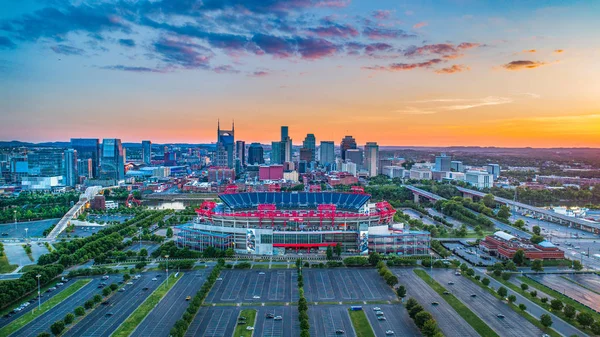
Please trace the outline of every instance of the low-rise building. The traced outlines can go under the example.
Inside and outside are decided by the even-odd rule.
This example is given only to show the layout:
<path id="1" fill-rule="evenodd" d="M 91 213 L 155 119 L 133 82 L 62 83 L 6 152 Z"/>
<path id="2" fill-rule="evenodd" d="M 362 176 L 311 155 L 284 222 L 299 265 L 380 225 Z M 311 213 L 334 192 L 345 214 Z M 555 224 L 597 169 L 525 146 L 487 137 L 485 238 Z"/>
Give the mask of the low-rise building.
<path id="1" fill-rule="evenodd" d="M 410 171 L 410 179 L 425 180 L 431 180 L 432 178 L 432 172 L 430 168 L 420 167 L 412 167 Z"/>
<path id="2" fill-rule="evenodd" d="M 497 231 L 492 235 L 488 236 L 480 242 L 480 248 L 490 254 L 502 259 L 512 259 L 518 250 L 523 250 L 527 259 L 540 259 L 544 260 L 549 259 L 564 259 L 564 252 L 550 242 L 546 241 L 541 242 L 538 244 L 533 244 L 526 239 L 522 239 L 501 231 Z"/>

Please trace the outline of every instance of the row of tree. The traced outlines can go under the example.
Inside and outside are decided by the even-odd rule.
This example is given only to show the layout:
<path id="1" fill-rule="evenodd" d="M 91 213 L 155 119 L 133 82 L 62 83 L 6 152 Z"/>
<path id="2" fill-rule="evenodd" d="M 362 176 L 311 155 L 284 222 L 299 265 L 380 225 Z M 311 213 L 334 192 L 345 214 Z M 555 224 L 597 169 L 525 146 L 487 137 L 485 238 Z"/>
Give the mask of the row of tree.
<path id="1" fill-rule="evenodd" d="M 409 315 L 413 320 L 424 336 L 429 337 L 442 337 L 444 336 L 441 332 L 435 320 L 432 315 L 428 312 L 424 310 L 423 306 L 418 303 L 416 299 L 412 298 L 409 298 L 406 304 L 406 308 L 408 311 Z"/>
<path id="2" fill-rule="evenodd" d="M 298 274 L 297 279 L 299 294 L 298 306 L 299 316 L 299 321 L 301 330 L 300 337 L 310 337 L 309 327 L 310 329 L 308 313 L 308 303 L 305 297 L 304 292 L 303 286 L 302 263 L 302 259 L 297 259 L 296 264 L 297 272 Z"/>
<path id="3" fill-rule="evenodd" d="M 6 307 L 19 299 L 37 289 L 38 282 L 36 275 L 41 275 L 39 282 L 42 286 L 48 283 L 63 272 L 64 268 L 62 265 L 52 264 L 53 265 L 41 266 L 35 266 L 29 271 L 25 273 L 17 280 L 8 280 L 0 282 L 0 304 L 1 308 Z"/>

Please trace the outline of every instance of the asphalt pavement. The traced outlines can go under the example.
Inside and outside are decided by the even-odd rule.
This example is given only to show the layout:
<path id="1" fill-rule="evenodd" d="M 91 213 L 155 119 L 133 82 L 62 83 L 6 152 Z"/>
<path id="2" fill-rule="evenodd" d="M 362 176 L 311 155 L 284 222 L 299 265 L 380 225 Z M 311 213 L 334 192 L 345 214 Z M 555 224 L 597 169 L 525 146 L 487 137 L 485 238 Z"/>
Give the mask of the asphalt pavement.
<path id="1" fill-rule="evenodd" d="M 220 307 L 201 307 L 198 313 L 190 325 L 185 335 L 187 337 L 227 337 L 232 336 L 237 320 L 242 307 L 227 306 L 222 306 Z"/>
<path id="2" fill-rule="evenodd" d="M 395 336 L 422 336 L 422 335 L 412 319 L 410 317 L 405 307 L 401 304 L 384 304 L 380 305 L 364 305 L 363 309 L 376 336 L 386 336 L 386 331 L 392 330 Z M 385 320 L 379 320 L 376 314 L 376 310 L 372 308 L 379 308 L 384 314 Z"/>
<path id="3" fill-rule="evenodd" d="M 254 332 L 253 336 L 260 337 L 295 337 L 300 336 L 300 327 L 297 306 L 289 305 L 291 306 L 273 306 L 257 307 L 257 315 L 256 322 L 254 326 Z M 266 317 L 266 313 L 271 313 L 275 316 L 281 316 L 282 320 L 276 320 Z M 248 309 L 245 306 L 244 309 Z"/>
<path id="4" fill-rule="evenodd" d="M 17 244 L 8 244 L 4 243 L 4 250 L 7 258 L 10 264 L 16 264 L 20 266 L 35 264 L 35 262 L 30 260 L 21 243 Z M 33 253 L 33 247 L 32 250 Z"/>
<path id="5" fill-rule="evenodd" d="M 63 336 L 71 336 L 78 337 L 82 336 L 93 337 L 109 337 L 141 303 L 146 300 L 149 295 L 164 282 L 165 278 L 164 276 L 156 281 L 151 280 L 155 275 L 152 273 L 146 273 L 138 280 L 134 280 L 132 285 L 125 285 L 125 291 L 114 294 L 109 300 L 109 305 L 101 305 L 96 308 L 67 332 Z M 119 275 L 111 275 L 111 278 L 105 282 L 109 284 L 118 282 L 123 278 Z M 143 290 L 144 287 L 148 287 L 148 290 Z M 110 313 L 112 315 L 106 316 Z"/>
<path id="6" fill-rule="evenodd" d="M 206 299 L 206 303 L 245 303 L 252 302 L 256 303 L 273 302 L 292 302 L 298 300 L 297 278 L 297 274 L 296 270 L 282 269 L 257 269 L 255 270 L 226 270 L 222 271 L 220 276 L 221 280 L 217 280 L 211 291 Z"/>
<path id="7" fill-rule="evenodd" d="M 470 336 L 475 337 L 480 336 L 441 296 L 424 281 L 415 274 L 412 268 L 391 268 L 392 272 L 397 275 L 402 284 L 407 288 L 407 295 L 405 299 L 413 297 L 424 307 L 426 311 L 430 312 L 437 322 L 439 327 L 445 336 L 460 336 L 465 337 Z M 432 305 L 433 301 L 439 303 L 438 305 Z M 442 285 L 448 289 L 448 285 Z"/>
<path id="8" fill-rule="evenodd" d="M 185 271 L 178 282 L 146 317 L 140 324 L 131 336 L 150 337 L 157 337 L 168 336 L 171 329 L 174 325 L 176 321 L 180 319 L 186 310 L 190 302 L 186 301 L 186 296 L 194 297 L 206 280 L 207 275 L 210 273 L 211 269 L 205 269 L 193 271 Z"/>
<path id="9" fill-rule="evenodd" d="M 310 331 L 310 336 L 328 337 L 339 336 L 336 332 L 336 330 L 344 330 L 345 332 L 342 336 L 351 337 L 356 337 L 356 334 L 349 316 L 348 311 L 349 306 L 345 305 L 320 305 L 316 306 L 309 306 L 308 313 L 309 317 Z"/>
<path id="10" fill-rule="evenodd" d="M 0 224 L 0 233 L 5 233 L 8 235 L 2 235 L 0 238 L 5 239 L 25 238 L 26 236 L 30 238 L 35 237 L 43 237 L 44 230 L 48 228 L 57 223 L 61 219 L 48 219 L 44 220 L 37 220 L 35 221 L 23 222 Z M 27 233 L 25 232 L 25 228 L 28 228 Z"/>
<path id="11" fill-rule="evenodd" d="M 545 275 L 527 275 L 532 279 L 551 288 L 558 292 L 563 294 L 597 311 L 600 311 L 600 295 L 594 292 L 584 288 L 575 283 L 576 282 L 574 278 L 570 278 L 569 275 L 553 274 L 547 274 Z"/>
<path id="12" fill-rule="evenodd" d="M 375 269 L 349 268 L 338 268 L 334 269 L 303 269 L 305 296 L 309 302 L 353 301 L 393 300 L 397 298 L 390 287 L 386 285 Z"/>

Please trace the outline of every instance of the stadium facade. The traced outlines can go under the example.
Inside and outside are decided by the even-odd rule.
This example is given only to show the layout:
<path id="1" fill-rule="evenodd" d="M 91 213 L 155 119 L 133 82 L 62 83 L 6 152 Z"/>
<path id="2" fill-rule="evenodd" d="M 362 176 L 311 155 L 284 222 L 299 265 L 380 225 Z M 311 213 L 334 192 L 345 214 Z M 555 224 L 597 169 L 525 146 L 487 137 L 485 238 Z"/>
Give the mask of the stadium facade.
<path id="1" fill-rule="evenodd" d="M 428 232 L 409 231 L 403 230 L 403 224 L 393 224 L 395 210 L 387 201 L 370 203 L 370 195 L 360 188 L 354 188 L 352 193 L 322 192 L 238 192 L 230 189 L 219 197 L 222 202 L 205 201 L 196 211 L 198 216 L 194 222 L 176 227 L 176 241 L 179 247 L 187 247 L 194 250 L 202 250 L 210 246 L 220 249 L 232 248 L 239 254 L 266 255 L 281 255 L 287 252 L 317 253 L 340 243 L 344 252 L 358 254 L 367 254 L 374 251 L 387 254 L 410 255 L 428 254 L 430 236 Z"/>

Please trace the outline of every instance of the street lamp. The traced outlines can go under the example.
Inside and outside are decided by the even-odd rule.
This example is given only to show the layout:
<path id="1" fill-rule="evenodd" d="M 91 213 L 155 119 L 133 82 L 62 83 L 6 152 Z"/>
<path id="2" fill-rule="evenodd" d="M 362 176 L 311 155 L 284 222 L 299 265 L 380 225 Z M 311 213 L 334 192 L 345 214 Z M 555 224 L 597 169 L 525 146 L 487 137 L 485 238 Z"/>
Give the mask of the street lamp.
<path id="1" fill-rule="evenodd" d="M 40 310 L 41 304 L 41 298 L 40 283 L 40 279 L 41 275 L 39 274 L 36 275 L 36 276 L 38 283 L 38 310 Z"/>
<path id="2" fill-rule="evenodd" d="M 14 212 L 14 218 L 15 230 L 17 227 L 17 223 L 16 210 L 12 211 Z"/>
<path id="3" fill-rule="evenodd" d="M 142 246 L 141 247 L 142 231 L 142 227 L 138 227 L 139 231 L 139 248 L 141 252 L 141 248 Z"/>
<path id="4" fill-rule="evenodd" d="M 28 228 L 25 228 L 26 236 L 26 240 L 28 237 Z"/>
<path id="5" fill-rule="evenodd" d="M 168 272 L 168 261 L 169 255 L 165 255 L 166 261 L 166 273 L 167 279 L 166 282 L 167 280 L 166 284 L 168 288 L 168 281 L 169 277 Z"/>

